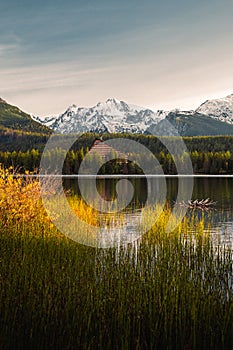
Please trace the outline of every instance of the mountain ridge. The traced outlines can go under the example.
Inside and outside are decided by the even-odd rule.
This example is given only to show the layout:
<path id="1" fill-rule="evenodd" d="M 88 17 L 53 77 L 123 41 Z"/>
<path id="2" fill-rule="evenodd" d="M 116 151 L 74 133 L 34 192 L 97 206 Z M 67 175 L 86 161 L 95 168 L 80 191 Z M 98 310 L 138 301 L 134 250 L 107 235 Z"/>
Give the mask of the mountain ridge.
<path id="1" fill-rule="evenodd" d="M 9 104 L 4 100 L 0 97 L 0 125 L 1 129 L 7 129 L 17 131 L 28 132 L 32 132 L 47 133 L 52 132 L 44 125 L 32 119 L 30 115 L 22 111 L 22 110 L 15 106 Z"/>
<path id="2" fill-rule="evenodd" d="M 60 133 L 84 133 L 88 132 L 103 133 L 121 133 L 144 134 L 191 136 L 207 135 L 233 135 L 233 94 L 222 98 L 211 100 L 207 100 L 203 103 L 195 110 L 185 111 L 181 111 L 177 109 L 170 111 L 159 110 L 155 111 L 148 108 L 138 106 L 124 102 L 114 98 L 110 98 L 103 102 L 98 102 L 95 106 L 89 107 L 79 107 L 74 104 L 68 107 L 63 114 L 55 116 L 48 116 L 44 119 L 25 113 L 18 108 L 7 103 L 4 99 L 0 98 L 0 128 L 25 132 L 49 133 L 53 130 Z"/>
<path id="3" fill-rule="evenodd" d="M 225 97 L 216 99 L 208 100 L 207 100 L 199 106 L 196 110 L 197 112 L 205 114 L 210 116 L 215 119 L 225 122 L 229 124 L 233 124 L 233 94 L 230 94 Z"/>
<path id="4" fill-rule="evenodd" d="M 44 146 L 49 136 L 52 132 L 52 130 L 41 124 L 33 120 L 30 115 L 24 112 L 17 107 L 9 104 L 4 100 L 0 97 L 0 152 L 8 151 L 6 152 L 21 151 L 26 152 L 27 150 L 35 148 L 38 149 L 43 149 Z"/>
<path id="5" fill-rule="evenodd" d="M 125 133 L 142 133 L 161 132 L 165 133 L 168 126 L 167 121 L 171 120 L 172 130 L 167 130 L 167 134 L 178 134 L 182 136 L 189 135 L 203 135 L 204 131 L 208 135 L 219 135 L 217 134 L 230 135 L 233 133 L 231 125 L 233 125 L 233 94 L 224 98 L 212 100 L 208 100 L 201 104 L 197 109 L 188 111 L 181 111 L 177 109 L 170 111 L 159 110 L 155 111 L 148 108 L 137 106 L 112 98 L 107 99 L 105 102 L 98 102 L 95 106 L 89 107 L 78 107 L 74 104 L 68 107 L 65 112 L 55 117 L 49 116 L 44 119 L 33 116 L 35 120 L 51 128 L 56 131 L 64 134 L 69 133 L 83 132 L 112 133 L 116 132 Z"/>
<path id="6" fill-rule="evenodd" d="M 64 113 L 54 118 L 50 116 L 45 118 L 44 120 L 38 117 L 32 117 L 37 121 L 42 123 L 61 133 L 86 132 L 121 132 L 144 133 L 149 125 L 158 123 L 158 122 L 166 117 L 167 112 L 159 110 L 155 112 L 147 108 L 136 106 L 113 98 L 109 98 L 104 102 L 99 102 L 94 106 L 89 108 L 83 107 L 78 107 L 74 105 L 69 106 Z"/>

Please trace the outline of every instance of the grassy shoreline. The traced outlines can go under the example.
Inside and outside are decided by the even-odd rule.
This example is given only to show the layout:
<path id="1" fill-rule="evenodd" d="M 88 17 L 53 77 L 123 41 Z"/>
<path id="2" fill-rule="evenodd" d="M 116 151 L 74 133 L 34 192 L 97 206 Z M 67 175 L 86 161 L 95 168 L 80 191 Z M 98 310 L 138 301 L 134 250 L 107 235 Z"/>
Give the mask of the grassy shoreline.
<path id="1" fill-rule="evenodd" d="M 78 244 L 61 235 L 46 217 L 38 197 L 33 208 L 26 205 L 37 192 L 36 183 L 26 184 L 9 182 L 4 179 L 4 191 L 15 188 L 12 196 L 17 193 L 18 202 L 10 201 L 0 190 L 2 207 L 0 225 L 0 335 L 1 349 L 140 349 L 231 349 L 233 345 L 233 289 L 232 251 L 225 247 L 214 246 L 211 237 L 204 229 L 204 218 L 192 220 L 186 219 L 172 233 L 165 233 L 166 219 L 171 213 L 167 207 L 150 231 L 133 244 L 117 248 L 103 249 L 92 248 Z M 29 215 L 10 215 L 15 205 L 18 213 L 25 213 Z M 38 213 L 34 216 L 34 208 Z"/>
<path id="2" fill-rule="evenodd" d="M 168 237 L 160 231 L 159 236 L 152 230 L 139 245 L 129 245 L 125 248 L 118 249 L 96 249 L 79 245 L 62 236 L 52 234 L 48 235 L 48 227 L 41 225 L 25 226 L 1 230 L 1 286 L 0 290 L 1 310 L 1 325 L 0 336 L 2 349 L 142 349 L 231 349 L 233 342 L 233 308 L 232 287 L 229 282 L 232 277 L 232 252 L 224 250 L 214 250 L 208 237 L 203 238 L 199 231 L 194 240 L 188 240 L 178 232 Z"/>

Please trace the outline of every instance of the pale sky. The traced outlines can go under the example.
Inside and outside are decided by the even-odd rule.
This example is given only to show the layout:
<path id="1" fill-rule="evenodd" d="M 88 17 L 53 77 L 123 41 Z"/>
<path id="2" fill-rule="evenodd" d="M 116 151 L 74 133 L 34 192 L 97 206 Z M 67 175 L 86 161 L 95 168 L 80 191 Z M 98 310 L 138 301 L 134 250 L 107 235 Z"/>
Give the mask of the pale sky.
<path id="1" fill-rule="evenodd" d="M 92 106 L 109 98 L 114 98 L 153 109 L 194 109 L 207 99 L 223 97 L 233 92 L 233 0 L 166 0 L 162 1 L 152 0 L 117 1 L 105 0 L 40 0 L 36 1 L 22 0 L 0 0 L 0 97 L 28 112 L 40 116 L 61 113 L 70 105 L 74 103 L 79 106 Z"/>

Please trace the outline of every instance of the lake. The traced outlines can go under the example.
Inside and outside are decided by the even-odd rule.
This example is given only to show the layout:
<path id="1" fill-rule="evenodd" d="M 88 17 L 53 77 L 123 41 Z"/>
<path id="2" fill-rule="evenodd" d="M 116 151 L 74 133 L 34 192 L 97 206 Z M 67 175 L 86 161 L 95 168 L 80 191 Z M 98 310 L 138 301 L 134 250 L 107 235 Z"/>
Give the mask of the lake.
<path id="1" fill-rule="evenodd" d="M 195 176 L 193 179 L 193 189 L 190 200 L 211 198 L 216 203 L 212 210 L 204 212 L 200 210 L 187 210 L 186 216 L 194 214 L 197 218 L 205 215 L 207 224 L 210 220 L 212 224 L 211 232 L 214 239 L 221 240 L 221 244 L 226 244 L 233 249 L 233 177 L 211 177 Z M 133 186 L 134 191 L 132 199 L 128 205 L 126 205 L 123 211 L 125 214 L 125 223 L 122 229 L 125 230 L 125 234 L 131 234 L 136 231 L 142 208 L 148 205 L 147 200 L 150 198 L 149 204 L 155 204 L 152 202 L 163 203 L 168 202 L 172 207 L 176 201 L 180 181 L 177 177 L 147 178 L 138 178 L 132 177 L 124 180 L 122 192 L 126 194 Z M 93 204 L 97 196 L 109 203 L 117 198 L 116 188 L 117 184 L 123 178 L 109 178 L 98 178 L 95 183 L 95 179 L 86 178 L 82 180 L 82 198 L 84 196 Z M 80 196 L 79 177 L 64 178 L 64 188 L 71 190 L 72 193 Z M 188 178 L 182 180 L 187 182 L 185 185 L 187 189 L 191 180 Z M 112 233 L 118 229 L 113 224 L 111 228 Z M 188 198 L 179 198 L 183 200 Z"/>

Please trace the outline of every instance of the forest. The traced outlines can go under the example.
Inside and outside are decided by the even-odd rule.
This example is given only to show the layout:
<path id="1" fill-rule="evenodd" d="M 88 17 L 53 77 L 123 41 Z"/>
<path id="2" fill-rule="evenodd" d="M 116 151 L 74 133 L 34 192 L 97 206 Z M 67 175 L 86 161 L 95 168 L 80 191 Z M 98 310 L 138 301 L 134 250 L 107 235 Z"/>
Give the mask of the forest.
<path id="1" fill-rule="evenodd" d="M 185 161 L 186 157 L 190 156 L 192 162 L 194 174 L 233 174 L 233 137 L 219 136 L 217 137 L 184 137 L 183 140 L 187 148 L 179 153 L 180 158 L 179 161 L 183 163 L 185 169 Z M 12 134 L 10 140 L 14 140 L 15 148 L 10 151 L 1 148 L 0 155 L 0 162 L 6 167 L 12 166 L 22 173 L 26 171 L 37 172 L 39 168 L 43 148 L 48 138 L 48 135 L 29 134 L 27 138 L 28 142 L 28 148 L 26 151 L 25 147 L 19 148 L 19 145 L 23 138 L 22 134 Z M 179 143 L 176 137 L 160 137 L 159 139 L 154 136 L 150 135 L 116 134 L 102 134 L 103 141 L 113 138 L 126 138 L 140 143 L 150 150 L 157 159 L 161 166 L 165 174 L 176 174 L 177 170 L 172 155 L 164 145 L 169 144 L 171 149 L 175 150 Z M 63 171 L 64 174 L 78 174 L 80 164 L 90 149 L 94 141 L 100 135 L 92 133 L 87 133 L 78 138 L 76 142 L 65 156 L 65 150 L 61 148 L 57 148 L 53 153 L 47 151 L 46 156 L 50 160 L 65 157 Z M 100 166 L 99 174 L 112 174 L 116 173 L 137 174 L 143 174 L 143 170 L 138 165 L 143 155 L 137 153 L 138 164 L 130 161 L 110 161 L 101 167 L 101 158 L 98 154 L 92 155 L 92 161 L 97 162 Z M 64 135 L 64 140 L 69 136 Z"/>

